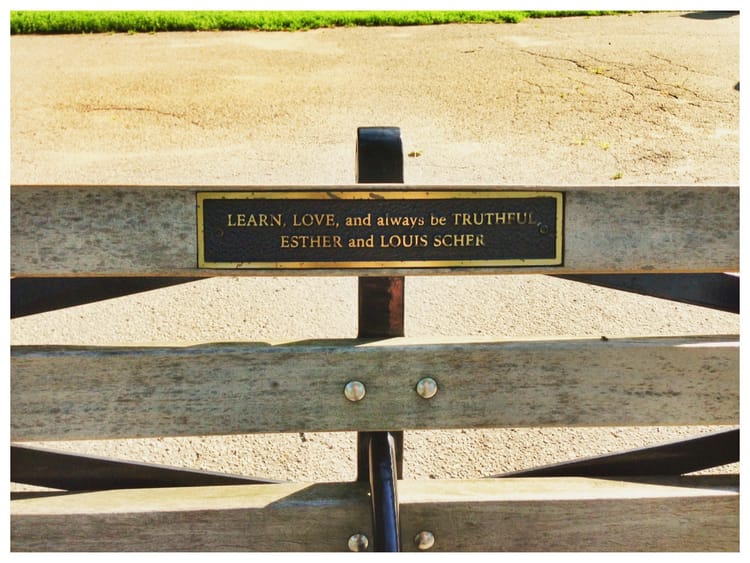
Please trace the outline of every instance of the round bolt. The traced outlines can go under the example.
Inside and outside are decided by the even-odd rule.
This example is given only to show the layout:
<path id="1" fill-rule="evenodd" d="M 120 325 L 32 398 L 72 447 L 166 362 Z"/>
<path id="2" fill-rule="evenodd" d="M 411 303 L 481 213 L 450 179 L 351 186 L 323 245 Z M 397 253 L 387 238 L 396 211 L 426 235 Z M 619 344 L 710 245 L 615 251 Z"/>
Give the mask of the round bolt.
<path id="1" fill-rule="evenodd" d="M 346 384 L 344 391 L 344 396 L 350 401 L 354 402 L 361 401 L 365 396 L 366 392 L 364 384 L 358 381 L 351 381 Z"/>
<path id="2" fill-rule="evenodd" d="M 420 531 L 414 538 L 414 542 L 417 548 L 422 551 L 428 550 L 432 548 L 435 542 L 434 535 L 429 531 Z"/>
<path id="3" fill-rule="evenodd" d="M 348 540 L 348 547 L 350 551 L 355 552 L 366 551 L 368 547 L 369 543 L 367 536 L 361 533 L 356 533 L 351 536 Z"/>
<path id="4" fill-rule="evenodd" d="M 438 386 L 436 381 L 432 378 L 426 377 L 419 380 L 416 387 L 416 391 L 421 397 L 425 399 L 429 399 L 435 396 L 438 390 Z"/>
<path id="5" fill-rule="evenodd" d="M 541 224 L 540 224 L 538 228 L 538 232 L 542 235 L 547 235 L 549 232 L 549 228 L 547 225 Z"/>

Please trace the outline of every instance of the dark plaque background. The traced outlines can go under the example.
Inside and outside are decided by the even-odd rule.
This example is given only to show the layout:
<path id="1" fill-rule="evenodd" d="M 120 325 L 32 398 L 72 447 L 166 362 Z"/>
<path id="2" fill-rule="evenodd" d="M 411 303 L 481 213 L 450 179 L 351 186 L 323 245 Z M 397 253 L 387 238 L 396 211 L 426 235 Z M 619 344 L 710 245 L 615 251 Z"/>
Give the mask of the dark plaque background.
<path id="1" fill-rule="evenodd" d="M 226 193 L 202 193 L 202 224 L 198 225 L 203 247 L 198 266 L 213 268 L 306 267 L 374 267 L 386 262 L 394 266 L 448 266 L 458 261 L 462 267 L 500 261 L 508 263 L 490 265 L 518 265 L 530 260 L 545 264 L 561 264 L 562 258 L 557 242 L 562 233 L 558 231 L 558 214 L 562 213 L 561 197 L 557 194 L 542 194 L 521 198 L 522 191 L 510 196 L 464 197 L 454 193 L 449 198 L 437 191 L 430 198 L 400 199 L 381 199 L 376 191 L 369 199 L 307 198 L 296 195 L 279 199 L 264 199 L 260 192 L 248 193 L 248 198 L 226 198 Z M 456 225 L 453 218 L 457 214 L 531 213 L 532 224 Z M 329 235 L 329 248 L 281 248 L 284 234 L 291 237 Z M 239 213 L 259 220 L 259 214 L 283 217 L 283 226 L 230 227 L 227 223 L 235 223 Z M 435 247 L 435 238 L 445 235 L 474 235 L 474 242 L 482 239 L 483 245 Z M 334 214 L 336 226 L 294 226 L 294 215 L 300 220 L 304 214 Z M 381 218 L 416 218 L 424 223 L 416 226 L 377 226 L 377 220 Z M 365 218 L 369 215 L 372 226 L 346 226 L 346 218 Z M 372 241 L 374 247 L 350 247 L 350 241 L 368 241 Z M 445 217 L 446 225 L 435 225 L 432 218 Z M 334 235 L 340 238 L 341 247 L 334 246 Z M 345 198 L 345 192 L 332 192 Z"/>

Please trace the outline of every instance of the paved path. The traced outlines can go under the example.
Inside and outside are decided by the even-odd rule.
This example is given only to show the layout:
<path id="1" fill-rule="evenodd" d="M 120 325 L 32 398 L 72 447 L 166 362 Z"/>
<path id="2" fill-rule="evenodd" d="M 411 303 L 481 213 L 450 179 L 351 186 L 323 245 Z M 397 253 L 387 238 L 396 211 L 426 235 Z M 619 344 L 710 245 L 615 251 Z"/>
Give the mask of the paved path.
<path id="1" fill-rule="evenodd" d="M 328 29 L 295 33 L 188 33 L 12 37 L 11 42 L 11 179 L 14 184 L 348 185 L 354 183 L 354 145 L 357 126 L 392 125 L 401 127 L 406 149 L 405 176 L 408 184 L 567 185 L 738 184 L 739 172 L 739 17 L 670 12 L 590 18 L 529 20 L 517 25 L 455 25 L 431 27 Z M 214 279 L 208 281 L 12 321 L 12 343 L 167 343 L 294 338 L 349 337 L 356 335 L 356 279 L 349 278 Z M 518 276 L 459 277 L 408 277 L 406 288 L 406 335 L 595 336 L 667 335 L 738 332 L 737 316 L 550 279 Z M 431 432 L 407 433 L 406 477 L 468 477 L 669 439 L 689 431 L 663 428 L 655 430 L 573 429 Z M 145 440 L 61 445 L 84 451 L 218 470 L 296 479 L 339 479 L 352 477 L 354 450 L 352 435 L 316 435 Z"/>

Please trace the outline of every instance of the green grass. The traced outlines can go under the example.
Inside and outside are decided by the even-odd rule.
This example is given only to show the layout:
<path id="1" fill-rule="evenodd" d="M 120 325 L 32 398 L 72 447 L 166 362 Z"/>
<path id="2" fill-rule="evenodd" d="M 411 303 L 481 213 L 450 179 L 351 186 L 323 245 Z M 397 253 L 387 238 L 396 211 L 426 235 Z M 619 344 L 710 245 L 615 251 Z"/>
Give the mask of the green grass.
<path id="1" fill-rule="evenodd" d="M 290 11 L 286 12 L 266 11 L 12 11 L 10 19 L 11 34 L 68 34 L 91 33 L 149 33 L 171 31 L 210 31 L 233 30 L 286 31 L 306 30 L 325 27 L 362 26 L 392 26 L 425 25 L 456 23 L 517 23 L 528 18 L 604 15 L 617 12 L 589 11 L 359 11 Z"/>

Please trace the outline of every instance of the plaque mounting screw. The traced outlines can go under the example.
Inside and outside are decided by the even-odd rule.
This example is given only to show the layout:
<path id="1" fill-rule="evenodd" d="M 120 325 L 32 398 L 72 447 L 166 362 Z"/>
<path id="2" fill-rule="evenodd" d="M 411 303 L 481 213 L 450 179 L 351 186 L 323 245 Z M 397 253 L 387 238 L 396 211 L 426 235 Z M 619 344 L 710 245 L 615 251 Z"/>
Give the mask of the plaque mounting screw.
<path id="1" fill-rule="evenodd" d="M 538 230 L 541 235 L 545 235 L 549 233 L 549 228 L 547 225 L 541 224 L 540 224 L 538 228 Z"/>
<path id="2" fill-rule="evenodd" d="M 422 551 L 428 550 L 432 548 L 435 542 L 434 535 L 429 531 L 420 531 L 414 538 L 414 542 L 417 548 Z"/>
<path id="3" fill-rule="evenodd" d="M 438 391 L 438 387 L 437 383 L 433 378 L 429 377 L 424 378 L 420 379 L 416 386 L 416 391 L 421 397 L 425 399 L 429 399 L 435 396 Z"/>
<path id="4" fill-rule="evenodd" d="M 351 381 L 346 384 L 344 390 L 344 394 L 346 398 L 350 401 L 355 402 L 361 401 L 365 396 L 366 392 L 364 384 L 358 381 Z"/>
<path id="5" fill-rule="evenodd" d="M 348 547 L 350 551 L 355 552 L 366 551 L 369 544 L 369 541 L 366 535 L 361 533 L 356 533 L 351 536 L 348 540 Z"/>

